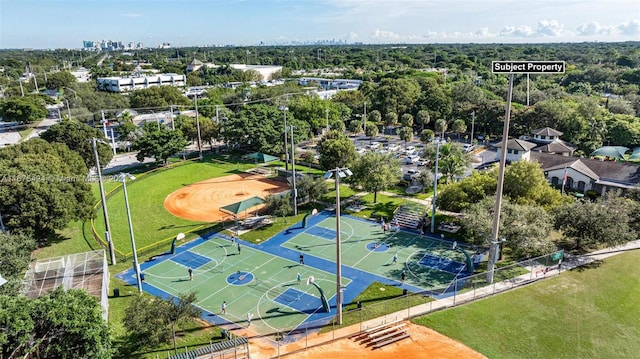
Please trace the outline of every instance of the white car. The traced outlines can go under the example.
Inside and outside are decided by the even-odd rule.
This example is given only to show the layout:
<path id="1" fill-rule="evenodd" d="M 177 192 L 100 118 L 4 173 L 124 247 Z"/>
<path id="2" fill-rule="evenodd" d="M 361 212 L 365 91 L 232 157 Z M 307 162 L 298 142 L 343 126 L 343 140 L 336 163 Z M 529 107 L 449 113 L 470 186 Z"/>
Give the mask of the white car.
<path id="1" fill-rule="evenodd" d="M 367 147 L 373 150 L 377 149 L 382 146 L 381 145 L 379 142 L 373 142 Z"/>
<path id="2" fill-rule="evenodd" d="M 388 145 L 388 149 L 390 152 L 394 152 L 400 149 L 400 146 L 396 144 L 390 144 Z"/>
<path id="3" fill-rule="evenodd" d="M 418 156 L 412 155 L 414 156 L 408 156 L 404 159 L 404 163 L 407 164 L 414 164 L 418 162 L 419 160 L 419 156 Z"/>
<path id="4" fill-rule="evenodd" d="M 366 153 L 366 149 L 364 148 L 358 148 L 357 150 L 356 148 L 356 152 L 360 155 L 364 155 L 362 154 Z"/>
<path id="5" fill-rule="evenodd" d="M 474 150 L 475 146 L 471 144 L 464 144 L 462 147 L 464 152 L 470 152 Z"/>

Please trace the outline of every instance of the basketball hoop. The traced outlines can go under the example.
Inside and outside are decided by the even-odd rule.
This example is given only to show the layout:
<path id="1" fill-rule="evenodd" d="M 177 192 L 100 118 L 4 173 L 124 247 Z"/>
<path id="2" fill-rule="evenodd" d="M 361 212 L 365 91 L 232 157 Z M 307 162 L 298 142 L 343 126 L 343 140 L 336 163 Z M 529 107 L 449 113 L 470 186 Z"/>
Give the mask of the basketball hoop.
<path id="1" fill-rule="evenodd" d="M 306 285 L 309 285 L 314 282 L 315 278 L 313 276 L 309 276 L 307 279 L 306 283 L 308 284 Z"/>
<path id="2" fill-rule="evenodd" d="M 180 241 L 184 239 L 186 237 L 184 233 L 180 233 L 176 236 L 176 240 Z"/>

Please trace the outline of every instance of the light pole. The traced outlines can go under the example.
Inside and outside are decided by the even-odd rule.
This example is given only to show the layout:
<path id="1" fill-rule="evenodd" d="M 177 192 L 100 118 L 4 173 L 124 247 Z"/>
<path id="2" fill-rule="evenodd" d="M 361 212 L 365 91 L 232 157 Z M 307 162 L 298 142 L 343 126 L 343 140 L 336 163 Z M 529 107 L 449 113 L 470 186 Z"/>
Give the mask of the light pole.
<path id="1" fill-rule="evenodd" d="M 78 99 L 77 98 L 77 93 L 76 91 L 72 89 L 67 87 L 63 87 L 63 89 L 66 89 L 72 91 L 74 94 L 74 98 Z"/>
<path id="2" fill-rule="evenodd" d="M 336 203 L 336 305 L 337 313 L 336 317 L 338 326 L 342 324 L 342 296 L 341 273 L 341 251 L 340 218 L 340 201 L 339 182 L 340 178 L 344 178 L 353 174 L 348 168 L 337 168 L 327 171 L 323 178 L 328 179 L 335 174 Z"/>
<path id="3" fill-rule="evenodd" d="M 284 112 L 284 146 L 285 152 L 285 172 L 288 173 L 288 163 L 289 159 L 288 156 L 287 135 L 287 126 L 286 121 L 287 117 L 286 114 L 288 110 L 288 106 L 280 106 L 282 107 L 278 108 Z"/>
<path id="4" fill-rule="evenodd" d="M 71 119 L 71 114 L 70 109 L 69 102 L 66 98 L 65 101 L 67 106 L 68 114 L 68 118 Z"/>
<path id="5" fill-rule="evenodd" d="M 366 124 L 367 120 L 366 107 L 366 101 L 364 102 L 364 106 L 363 123 L 363 131 L 366 135 Z"/>
<path id="6" fill-rule="evenodd" d="M 437 190 L 438 174 L 438 170 L 439 148 L 439 142 L 441 141 L 436 141 L 436 151 L 434 171 L 434 190 L 432 199 L 432 203 L 431 226 L 431 233 L 435 233 L 435 226 L 436 204 Z"/>
<path id="7" fill-rule="evenodd" d="M 472 113 L 472 122 L 471 133 L 470 144 L 473 144 L 474 127 L 475 117 L 475 109 Z"/>
<path id="8" fill-rule="evenodd" d="M 116 260 L 114 246 L 111 236 L 110 226 L 103 183 L 101 173 L 99 158 L 97 148 L 97 140 L 94 136 L 92 139 L 92 145 L 94 153 L 96 164 L 96 172 L 98 177 L 99 187 L 104 218 L 105 224 L 105 234 L 109 249 L 110 255 L 110 260 L 112 265 L 116 265 Z"/>
<path id="9" fill-rule="evenodd" d="M 4 223 L 2 217 L 2 213 L 0 213 L 0 229 L 4 235 L 5 233 L 6 235 L 6 227 L 5 229 Z"/>
<path id="10" fill-rule="evenodd" d="M 326 115 L 326 131 L 328 134 L 329 130 L 329 121 L 328 117 L 330 109 L 329 111 L 328 107 L 325 111 Z"/>
<path id="11" fill-rule="evenodd" d="M 292 180 L 293 192 L 292 197 L 294 216 L 298 214 L 297 205 L 297 193 L 296 182 L 295 159 L 295 149 L 293 133 L 294 126 L 292 124 L 290 127 L 291 134 L 290 132 L 291 138 L 291 151 L 292 173 Z"/>
<path id="12" fill-rule="evenodd" d="M 505 117 L 503 128 L 502 149 L 499 167 L 499 174 L 496 195 L 496 201 L 494 209 L 494 214 L 491 238 L 491 244 L 489 253 L 486 282 L 492 285 L 494 277 L 494 269 L 497 258 L 497 249 L 499 246 L 498 236 L 500 215 L 502 198 L 504 179 L 504 174 L 506 163 L 507 146 L 509 127 L 511 102 L 514 74 L 509 74 L 509 86 L 507 95 L 507 99 Z"/>
<path id="13" fill-rule="evenodd" d="M 199 159 L 201 162 L 203 159 L 203 157 L 201 143 L 201 138 L 199 121 L 198 106 L 197 98 L 197 94 L 194 96 L 195 104 L 196 120 L 198 141 Z"/>
<path id="14" fill-rule="evenodd" d="M 128 177 L 131 180 L 135 180 L 135 177 L 130 174 L 126 173 L 121 173 L 118 178 L 122 183 L 128 221 L 129 227 L 130 237 L 132 246 L 133 260 L 133 266 L 136 277 L 137 285 L 139 293 L 142 293 L 142 285 L 138 260 L 133 229 L 128 199 L 127 191 L 126 186 L 126 181 Z"/>

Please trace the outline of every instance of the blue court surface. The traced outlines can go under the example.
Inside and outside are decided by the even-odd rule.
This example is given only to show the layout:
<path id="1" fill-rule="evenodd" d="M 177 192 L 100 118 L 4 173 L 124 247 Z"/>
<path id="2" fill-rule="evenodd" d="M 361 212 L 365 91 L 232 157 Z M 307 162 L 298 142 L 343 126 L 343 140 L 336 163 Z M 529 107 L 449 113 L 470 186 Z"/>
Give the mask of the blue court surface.
<path id="1" fill-rule="evenodd" d="M 212 261 L 210 258 L 188 251 L 185 251 L 171 258 L 171 260 L 184 266 L 190 268 L 197 269 L 202 266 Z"/>
<path id="2" fill-rule="evenodd" d="M 225 325 L 229 328 L 245 326 L 248 313 L 252 314 L 251 330 L 260 335 L 301 328 L 309 324 L 316 326 L 329 322 L 336 315 L 336 245 L 335 218 L 332 212 L 322 212 L 308 218 L 306 229 L 299 222 L 274 236 L 256 244 L 236 239 L 243 247 L 242 253 L 238 253 L 226 232 L 212 233 L 178 247 L 175 254 L 164 253 L 140 265 L 145 277 L 143 290 L 159 297 L 177 296 L 193 291 L 197 297 L 196 305 L 202 310 L 202 318 L 214 324 Z M 448 288 L 451 283 L 465 268 L 464 254 L 452 249 L 451 244 L 410 231 L 383 232 L 378 223 L 343 214 L 341 218 L 341 243 L 343 303 L 347 304 L 374 282 L 397 286 L 413 292 L 429 291 L 433 289 Z M 134 271 L 130 269 L 116 276 L 135 286 Z M 331 311 L 324 311 L 320 297 L 319 289 L 326 294 Z M 311 276 L 318 288 L 305 284 Z M 187 270 L 192 267 L 194 275 L 191 281 Z M 220 310 L 223 300 L 227 305 L 225 313 Z M 406 272 L 406 280 L 402 283 L 400 274 Z M 304 264 L 299 263 L 300 254 L 304 254 Z"/>

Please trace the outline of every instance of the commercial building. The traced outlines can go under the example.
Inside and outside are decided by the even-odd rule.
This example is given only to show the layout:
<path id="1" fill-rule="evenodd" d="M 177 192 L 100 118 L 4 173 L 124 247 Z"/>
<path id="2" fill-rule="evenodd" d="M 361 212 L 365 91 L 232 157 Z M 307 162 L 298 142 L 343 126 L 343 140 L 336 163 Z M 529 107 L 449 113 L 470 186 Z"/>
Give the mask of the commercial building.
<path id="1" fill-rule="evenodd" d="M 126 77 L 106 77 L 97 79 L 97 86 L 99 90 L 113 92 L 128 92 L 140 89 L 144 89 L 156 86 L 169 86 L 184 87 L 186 84 L 186 76 L 178 74 L 156 74 L 154 75 L 141 75 Z"/>

